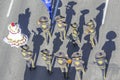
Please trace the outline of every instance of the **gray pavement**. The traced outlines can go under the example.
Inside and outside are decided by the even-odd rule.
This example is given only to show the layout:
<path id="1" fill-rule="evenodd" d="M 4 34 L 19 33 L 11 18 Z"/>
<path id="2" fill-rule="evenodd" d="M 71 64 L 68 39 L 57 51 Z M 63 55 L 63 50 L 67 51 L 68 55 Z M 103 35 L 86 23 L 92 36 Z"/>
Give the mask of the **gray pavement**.
<path id="1" fill-rule="evenodd" d="M 32 71 L 29 71 L 26 67 L 25 62 L 20 54 L 20 49 L 15 48 L 11 48 L 8 44 L 4 43 L 2 39 L 8 34 L 8 32 L 7 27 L 10 22 L 15 21 L 13 22 L 17 22 L 19 21 L 22 25 L 25 21 L 26 26 L 28 26 L 28 31 L 30 32 L 30 36 L 28 44 L 29 45 L 31 50 L 33 50 L 38 47 L 40 49 L 37 49 L 38 52 L 43 49 L 47 47 L 49 50 L 50 48 L 51 54 L 55 49 L 55 52 L 63 51 L 63 52 L 71 54 L 73 52 L 78 51 L 82 51 L 84 55 L 84 58 L 87 58 L 88 62 L 88 68 L 86 72 L 83 76 L 83 80 L 102 80 L 102 77 L 101 72 L 96 64 L 93 64 L 94 57 L 96 52 L 103 50 L 106 52 L 110 59 L 110 60 L 107 73 L 107 79 L 105 80 L 119 80 L 120 78 L 120 64 L 119 59 L 120 53 L 119 55 L 120 42 L 119 44 L 120 36 L 120 32 L 119 34 L 120 29 L 119 25 L 120 17 L 119 18 L 120 10 L 120 0 L 114 0 L 116 1 L 110 0 L 110 1 L 108 5 L 108 8 L 105 20 L 105 24 L 101 26 L 101 21 L 103 12 L 104 4 L 105 0 L 76 0 L 62 0 L 62 7 L 60 7 L 60 12 L 63 16 L 67 17 L 67 22 L 70 23 L 76 22 L 78 23 L 80 27 L 83 27 L 83 24 L 87 22 L 92 18 L 95 18 L 97 25 L 99 33 L 99 41 L 95 47 L 91 50 L 89 43 L 88 44 L 86 40 L 84 40 L 84 35 L 82 38 L 82 42 L 78 47 L 73 50 L 73 48 L 67 43 L 69 42 L 67 39 L 62 42 L 58 37 L 57 39 L 55 34 L 58 30 L 56 25 L 55 27 L 52 39 L 51 38 L 50 42 L 48 46 L 45 41 L 37 42 L 42 39 L 42 33 L 39 35 L 41 38 L 36 38 L 32 32 L 33 29 L 37 34 L 37 28 L 39 28 L 36 23 L 40 16 L 48 16 L 47 10 L 46 10 L 44 5 L 42 4 L 40 0 L 14 0 L 12 10 L 9 17 L 7 19 L 6 15 L 9 7 L 10 1 L 11 0 L 0 0 L 0 23 L 1 27 L 0 32 L 1 32 L 0 37 L 0 80 L 64 80 L 57 63 L 55 63 L 54 73 L 50 76 L 48 75 L 46 70 L 44 61 L 41 58 L 40 53 L 38 56 L 37 62 L 37 66 L 36 70 Z M 72 1 L 77 2 L 77 4 L 73 5 L 73 9 L 66 12 L 66 8 L 65 6 Z M 78 80 L 76 74 L 75 76 L 75 71 L 73 67 L 70 71 L 70 80 Z M 28 13 L 24 16 L 26 8 L 29 8 L 30 13 Z M 71 29 L 70 27 L 69 30 L 68 34 L 70 33 Z M 19 17 L 20 13 L 22 15 Z M 83 13 L 86 13 L 87 14 L 83 14 Z M 83 28 L 79 28 L 82 29 L 84 29 Z M 83 12 L 82 14 L 81 11 Z"/>

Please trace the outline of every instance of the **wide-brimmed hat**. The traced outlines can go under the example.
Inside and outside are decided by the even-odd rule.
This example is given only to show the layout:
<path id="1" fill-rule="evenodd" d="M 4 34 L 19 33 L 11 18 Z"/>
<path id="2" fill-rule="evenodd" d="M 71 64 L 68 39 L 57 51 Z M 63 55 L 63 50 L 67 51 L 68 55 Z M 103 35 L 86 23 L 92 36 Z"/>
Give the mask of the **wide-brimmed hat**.
<path id="1" fill-rule="evenodd" d="M 51 52 L 47 49 L 44 49 L 40 51 L 44 54 L 49 54 Z"/>
<path id="2" fill-rule="evenodd" d="M 65 57 L 65 54 L 63 52 L 59 52 L 55 54 L 55 56 L 60 57 Z"/>
<path id="3" fill-rule="evenodd" d="M 24 45 L 20 47 L 24 50 L 28 50 L 29 48 L 29 46 L 28 45 Z"/>
<path id="4" fill-rule="evenodd" d="M 101 58 L 106 57 L 106 54 L 103 52 L 100 52 L 96 53 L 95 57 L 97 58 Z"/>
<path id="5" fill-rule="evenodd" d="M 56 21 L 62 21 L 66 18 L 64 16 L 58 15 L 60 16 L 56 16 L 55 20 L 56 18 Z"/>
<path id="6" fill-rule="evenodd" d="M 42 16 L 39 18 L 39 22 L 48 22 L 48 18 L 46 16 Z"/>
<path id="7" fill-rule="evenodd" d="M 78 27 L 77 23 L 73 23 L 72 25 L 71 23 L 72 28 L 78 28 Z"/>
<path id="8" fill-rule="evenodd" d="M 78 58 L 82 57 L 82 53 L 76 52 L 72 54 L 72 58 L 77 58 L 80 57 Z"/>

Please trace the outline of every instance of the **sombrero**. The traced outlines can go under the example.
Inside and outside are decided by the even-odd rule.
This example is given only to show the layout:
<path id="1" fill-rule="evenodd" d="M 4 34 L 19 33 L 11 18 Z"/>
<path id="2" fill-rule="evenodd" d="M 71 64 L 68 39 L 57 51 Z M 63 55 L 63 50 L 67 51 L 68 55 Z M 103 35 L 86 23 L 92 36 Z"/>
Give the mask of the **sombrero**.
<path id="1" fill-rule="evenodd" d="M 55 19 L 57 20 L 55 21 L 60 21 L 65 19 L 65 17 L 60 15 L 58 17 L 57 15 Z"/>
<path id="2" fill-rule="evenodd" d="M 44 49 L 40 51 L 44 54 L 49 54 L 51 52 L 47 49 Z"/>
<path id="3" fill-rule="evenodd" d="M 74 23 L 70 25 L 74 28 L 78 28 L 78 27 L 77 23 Z"/>
<path id="4" fill-rule="evenodd" d="M 48 22 L 48 18 L 44 16 L 42 16 L 39 18 L 39 22 Z"/>
<path id="5" fill-rule="evenodd" d="M 82 57 L 82 53 L 76 52 L 72 54 L 72 58 Z"/>
<path id="6" fill-rule="evenodd" d="M 103 52 L 98 52 L 100 53 L 96 53 L 95 57 L 98 58 L 102 58 L 106 56 L 107 55 Z"/>

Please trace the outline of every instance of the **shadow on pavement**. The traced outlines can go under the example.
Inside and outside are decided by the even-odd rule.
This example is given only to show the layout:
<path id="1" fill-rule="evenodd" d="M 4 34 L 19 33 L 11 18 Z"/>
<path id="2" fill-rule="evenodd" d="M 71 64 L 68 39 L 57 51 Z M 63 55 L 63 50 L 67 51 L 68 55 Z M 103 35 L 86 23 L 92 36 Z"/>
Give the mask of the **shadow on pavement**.
<path id="1" fill-rule="evenodd" d="M 42 31 L 41 28 L 37 28 L 38 34 L 34 31 L 32 29 L 33 34 L 34 34 L 32 39 L 33 45 L 33 57 L 35 60 L 35 64 L 36 64 L 38 57 L 40 49 L 40 47 L 42 44 L 44 40 L 43 36 L 41 34 Z"/>
<path id="2" fill-rule="evenodd" d="M 106 68 L 105 75 L 107 72 L 109 64 L 112 54 L 113 50 L 114 52 L 116 48 L 115 42 L 112 40 L 115 39 L 117 35 L 116 34 L 114 31 L 109 31 L 106 36 L 106 39 L 107 37 L 108 41 L 106 41 L 102 48 L 102 49 L 106 54 L 106 58 L 108 62 L 107 66 L 106 64 Z"/>
<path id="3" fill-rule="evenodd" d="M 114 80 L 118 80 L 119 78 L 120 67 L 116 64 L 111 64 L 109 68 L 109 72 L 107 78 L 109 79 L 107 80 L 112 80 L 110 79 L 114 78 Z"/>
<path id="4" fill-rule="evenodd" d="M 18 24 L 20 25 L 21 31 L 23 34 L 27 35 L 28 38 L 30 38 L 30 34 L 31 34 L 28 28 L 29 20 L 31 13 L 29 10 L 30 10 L 28 7 L 26 10 L 25 8 L 25 13 L 19 14 Z"/>
<path id="5" fill-rule="evenodd" d="M 68 2 L 68 4 L 66 6 L 66 20 L 65 21 L 67 24 L 66 28 L 66 32 L 68 32 L 71 22 L 73 15 L 77 14 L 76 13 L 74 9 L 73 8 L 75 4 L 76 6 L 77 2 L 71 1 L 72 2 Z"/>
<path id="6" fill-rule="evenodd" d="M 24 75 L 24 80 L 50 80 L 50 77 L 47 72 L 46 68 L 41 66 L 37 66 L 35 70 L 30 71 L 29 68 L 26 67 L 26 69 Z"/>
<path id="7" fill-rule="evenodd" d="M 95 19 L 96 25 L 96 31 L 97 39 L 97 43 L 99 40 L 99 30 L 101 26 L 102 22 L 103 16 L 105 5 L 105 3 L 103 3 L 98 7 L 96 8 L 99 12 Z"/>
<path id="8" fill-rule="evenodd" d="M 61 6 L 62 8 L 62 1 L 60 0 L 57 10 L 56 16 L 60 15 L 61 14 L 60 9 Z M 51 30 L 51 34 L 53 34 L 55 27 L 56 22 L 54 21 L 53 25 L 51 22 L 51 27 L 52 25 L 50 32 Z M 54 4 L 53 3 L 53 7 L 54 5 L 52 13 L 54 14 L 55 6 L 56 4 L 54 3 L 57 3 L 57 0 L 52 0 Z"/>
<path id="9" fill-rule="evenodd" d="M 75 68 L 73 67 L 71 67 L 69 71 L 69 80 L 75 80 L 76 72 Z"/>
<path id="10" fill-rule="evenodd" d="M 63 43 L 60 39 L 60 33 L 55 33 L 56 38 L 54 39 L 53 44 L 53 52 L 51 53 L 56 53 L 60 48 L 60 47 Z"/>
<path id="11" fill-rule="evenodd" d="M 85 24 L 85 14 L 86 16 L 89 12 L 89 10 L 87 9 L 85 9 L 79 12 L 83 13 L 82 14 L 79 19 L 79 25 L 78 30 L 80 34 L 79 35 L 80 41 L 82 40 L 82 36 L 84 29 L 83 31 L 84 28 L 83 27 Z"/>
<path id="12" fill-rule="evenodd" d="M 65 80 L 63 75 L 60 70 L 60 68 L 53 68 L 53 74 L 49 75 L 47 72 L 46 67 L 42 66 L 37 66 L 35 70 L 30 71 L 26 66 L 26 69 L 24 75 L 24 80 Z M 73 69 L 71 69 L 71 72 L 69 74 L 70 77 L 69 80 L 75 80 L 75 70 Z"/>
<path id="13" fill-rule="evenodd" d="M 71 55 L 75 52 L 79 51 L 80 47 L 79 48 L 78 44 L 75 45 L 75 47 L 71 41 L 69 41 L 66 47 L 67 49 L 68 47 L 67 52 L 68 55 L 71 59 Z"/>
<path id="14" fill-rule="evenodd" d="M 61 14 L 60 9 L 61 6 L 62 8 L 62 1 L 60 0 L 57 11 L 56 16 L 57 16 Z M 54 13 L 56 2 L 57 4 L 57 0 L 53 0 L 54 2 L 53 6 L 54 4 L 53 11 Z"/>
<path id="15" fill-rule="evenodd" d="M 90 54 L 91 50 L 92 50 L 92 46 L 90 42 L 90 36 L 88 35 L 83 38 L 87 41 L 87 42 L 83 44 L 82 48 L 81 49 L 83 54 L 82 58 L 84 62 L 84 64 L 85 70 L 89 69 L 87 67 Z"/>

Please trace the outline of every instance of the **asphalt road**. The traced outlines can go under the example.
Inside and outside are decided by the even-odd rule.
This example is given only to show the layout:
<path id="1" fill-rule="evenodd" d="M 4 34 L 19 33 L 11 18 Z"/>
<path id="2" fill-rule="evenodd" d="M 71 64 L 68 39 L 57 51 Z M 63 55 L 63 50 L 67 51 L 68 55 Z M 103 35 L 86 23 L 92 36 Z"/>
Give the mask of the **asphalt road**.
<path id="1" fill-rule="evenodd" d="M 51 53 L 56 52 L 63 51 L 63 52 L 71 54 L 72 52 L 79 51 L 83 52 L 84 57 L 83 57 L 86 62 L 88 60 L 87 70 L 85 74 L 83 76 L 83 80 L 102 80 L 102 77 L 101 72 L 97 65 L 93 63 L 94 57 L 96 52 L 103 50 L 107 53 L 108 59 L 110 60 L 109 63 L 106 80 L 119 80 L 120 78 L 120 64 L 119 59 L 120 53 L 119 55 L 120 42 L 119 44 L 120 36 L 120 32 L 119 34 L 120 28 L 120 22 L 119 24 L 120 18 L 119 16 L 120 12 L 120 0 L 110 0 L 109 2 L 105 20 L 105 22 L 102 26 L 101 21 L 102 23 L 103 10 L 105 5 L 103 0 L 64 0 L 60 3 L 61 7 L 58 8 L 58 13 L 56 14 L 60 14 L 66 17 L 66 21 L 69 26 L 69 23 L 74 23 L 74 22 L 78 23 L 81 31 L 80 33 L 83 33 L 83 24 L 88 22 L 92 17 L 92 19 L 94 18 L 96 22 L 97 26 L 98 43 L 96 45 L 93 49 L 91 49 L 90 44 L 84 37 L 84 33 L 82 36 L 82 41 L 80 45 L 76 48 L 74 48 L 69 44 L 67 39 L 62 42 L 59 38 L 59 36 L 56 32 L 58 31 L 56 26 L 54 30 L 52 40 L 51 38 L 50 42 L 48 46 L 42 36 L 42 32 L 39 36 L 38 31 L 39 31 L 39 27 L 36 23 L 40 16 L 48 16 L 47 10 L 40 0 L 14 0 L 9 17 L 6 17 L 9 7 L 11 0 L 0 0 L 0 27 L 1 25 L 0 33 L 1 31 L 0 38 L 0 80 L 64 80 L 57 63 L 55 63 L 54 73 L 50 76 L 48 75 L 46 70 L 44 61 L 41 58 L 40 53 L 38 56 L 37 62 L 37 66 L 36 70 L 32 71 L 28 71 L 30 70 L 26 68 L 25 62 L 22 57 L 20 53 L 20 49 L 16 48 L 12 48 L 7 44 L 3 42 L 3 38 L 8 34 L 7 26 L 8 26 L 10 22 L 17 22 L 24 26 L 23 28 L 25 31 L 29 35 L 29 39 L 28 46 L 29 44 L 31 50 L 36 51 L 36 53 L 45 48 L 46 48 L 50 49 Z M 70 71 L 70 80 L 78 80 L 76 74 L 75 76 L 75 71 L 73 67 Z M 71 7 L 71 8 L 66 10 L 66 6 L 68 2 Z M 32 32 L 32 30 L 36 32 L 38 35 L 36 37 Z M 71 28 L 69 28 L 68 35 L 70 32 Z M 26 13 L 24 12 L 27 11 Z"/>

